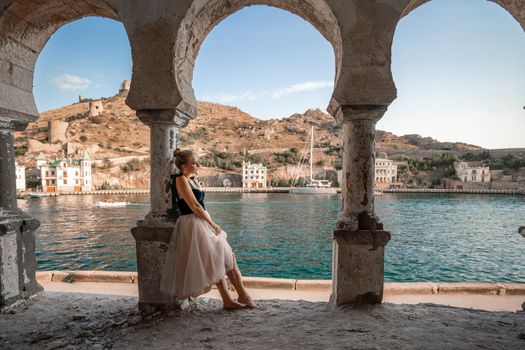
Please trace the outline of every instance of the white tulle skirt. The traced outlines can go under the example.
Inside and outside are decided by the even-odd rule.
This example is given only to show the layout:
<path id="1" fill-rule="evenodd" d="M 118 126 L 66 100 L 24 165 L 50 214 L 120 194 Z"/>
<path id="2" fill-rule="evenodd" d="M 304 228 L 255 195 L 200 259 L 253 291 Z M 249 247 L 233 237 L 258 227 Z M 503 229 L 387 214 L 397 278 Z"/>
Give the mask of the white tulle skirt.
<path id="1" fill-rule="evenodd" d="M 184 299 L 188 297 L 194 297 L 207 293 L 215 283 L 224 278 L 227 272 L 233 270 L 233 259 L 232 250 L 227 241 L 227 233 L 223 231 L 218 237 L 209 223 L 193 214 L 180 216 L 177 220 L 168 250 L 162 274 L 160 288 L 162 293 L 174 296 L 178 299 Z"/>

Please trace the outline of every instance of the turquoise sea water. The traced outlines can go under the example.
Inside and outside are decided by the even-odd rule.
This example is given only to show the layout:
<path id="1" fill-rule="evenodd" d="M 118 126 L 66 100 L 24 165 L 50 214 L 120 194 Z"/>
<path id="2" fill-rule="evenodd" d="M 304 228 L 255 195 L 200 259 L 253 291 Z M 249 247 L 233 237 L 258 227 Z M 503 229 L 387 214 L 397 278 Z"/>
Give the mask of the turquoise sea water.
<path id="1" fill-rule="evenodd" d="M 387 194 L 376 198 L 376 210 L 387 230 L 392 232 L 392 240 L 386 247 L 385 281 L 502 281 L 525 282 L 525 239 L 517 233 L 518 227 L 525 225 L 525 196 L 425 194 Z M 229 234 L 228 239 L 237 256 L 243 275 L 290 278 L 331 279 L 332 232 L 338 217 L 341 203 L 338 195 L 315 196 L 282 194 L 207 194 L 207 207 L 215 221 Z M 42 225 L 36 234 L 38 269 L 115 270 L 129 271 L 136 270 L 135 244 L 129 229 L 149 212 L 148 196 L 137 195 L 126 198 L 136 204 L 123 208 L 96 208 L 93 203 L 105 199 L 99 196 L 64 196 L 19 201 L 19 206 L 41 221 Z"/>

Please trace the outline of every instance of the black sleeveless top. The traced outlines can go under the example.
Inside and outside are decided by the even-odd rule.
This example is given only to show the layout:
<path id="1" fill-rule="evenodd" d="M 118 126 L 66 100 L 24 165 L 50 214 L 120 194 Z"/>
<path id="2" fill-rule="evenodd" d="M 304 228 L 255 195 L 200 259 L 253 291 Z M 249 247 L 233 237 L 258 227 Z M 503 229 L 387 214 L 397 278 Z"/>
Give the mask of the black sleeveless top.
<path id="1" fill-rule="evenodd" d="M 172 191 L 172 195 L 174 199 L 179 210 L 180 215 L 186 215 L 193 214 L 193 212 L 189 206 L 184 199 L 179 197 L 176 188 L 176 178 L 183 175 L 182 174 L 178 174 L 173 176 Z M 198 189 L 193 187 L 189 181 L 192 191 L 200 205 L 205 209 L 204 199 L 205 195 L 204 191 Z"/>

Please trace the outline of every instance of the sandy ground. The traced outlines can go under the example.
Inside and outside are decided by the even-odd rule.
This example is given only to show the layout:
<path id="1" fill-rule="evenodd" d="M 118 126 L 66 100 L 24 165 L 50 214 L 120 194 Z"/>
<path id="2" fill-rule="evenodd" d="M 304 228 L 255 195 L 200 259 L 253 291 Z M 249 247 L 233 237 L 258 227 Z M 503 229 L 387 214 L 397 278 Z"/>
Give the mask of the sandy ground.
<path id="1" fill-rule="evenodd" d="M 324 301 L 286 300 L 260 300 L 261 310 L 222 311 L 220 300 L 205 297 L 198 298 L 191 308 L 182 312 L 160 313 L 152 315 L 142 315 L 136 310 L 137 296 L 129 295 L 99 294 L 62 292 L 52 292 L 47 284 L 47 291 L 9 313 L 0 315 L 0 349 L 101 349 L 105 348 L 124 349 L 368 349 L 525 349 L 525 313 L 484 311 L 430 304 L 409 305 L 388 303 L 364 309 L 333 308 Z M 507 299 L 507 297 L 486 296 L 484 302 L 492 304 L 495 298 Z M 267 297 L 274 297 L 282 291 L 270 291 Z M 81 288 L 77 283 L 71 283 L 70 288 Z M 101 290 L 99 285 L 92 290 Z"/>
<path id="2" fill-rule="evenodd" d="M 505 296 L 488 295 L 456 294 L 451 295 L 441 294 L 416 294 L 412 295 L 408 294 L 406 295 L 388 295 L 384 297 L 384 303 L 405 304 L 412 304 L 429 303 L 441 305 L 490 311 L 508 311 L 513 312 L 517 310 L 521 310 L 522 303 L 525 302 L 525 296 L 513 296 L 509 295 Z M 46 291 L 57 292 L 85 293 L 130 296 L 138 296 L 137 284 L 119 283 L 104 283 L 82 282 L 69 283 L 53 282 L 40 282 Z M 303 300 L 313 302 L 328 302 L 330 293 L 325 291 L 305 291 L 261 289 L 249 289 L 251 295 L 256 299 L 271 300 Z M 214 299 L 221 299 L 217 289 L 213 289 L 204 297 Z"/>

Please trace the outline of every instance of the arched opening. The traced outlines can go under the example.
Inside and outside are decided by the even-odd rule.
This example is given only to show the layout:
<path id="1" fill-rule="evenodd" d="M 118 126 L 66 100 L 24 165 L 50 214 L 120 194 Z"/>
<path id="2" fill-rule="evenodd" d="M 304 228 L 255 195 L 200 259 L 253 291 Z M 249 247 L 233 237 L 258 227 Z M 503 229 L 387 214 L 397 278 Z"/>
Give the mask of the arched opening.
<path id="1" fill-rule="evenodd" d="M 289 4 L 284 4 L 280 1 L 276 0 L 230 1 L 218 0 L 208 1 L 198 0 L 193 2 L 180 27 L 177 37 L 175 68 L 177 84 L 183 101 L 179 107 L 182 111 L 191 116 L 195 115 L 195 107 L 196 102 L 192 85 L 195 62 L 201 45 L 208 34 L 221 20 L 245 7 L 256 5 L 267 5 L 286 10 L 301 17 L 315 27 L 332 45 L 334 51 L 336 66 L 335 83 L 337 83 L 342 59 L 342 41 L 336 19 L 327 4 L 323 1 L 294 1 Z"/>
<path id="2" fill-rule="evenodd" d="M 332 168 L 335 175 L 335 164 L 322 148 L 335 149 L 340 142 L 334 131 L 336 122 L 326 113 L 313 109 L 301 114 L 310 107 L 327 108 L 333 88 L 338 56 L 331 43 L 311 25 L 287 9 L 264 6 L 253 6 L 228 15 L 198 42 L 199 55 L 195 57 L 195 70 L 190 81 L 198 99 L 208 102 L 198 104 L 198 117 L 181 131 L 183 146 L 199 150 L 202 162 L 211 169 L 204 180 L 208 186 L 221 186 L 222 176 L 215 176 L 217 171 L 226 173 L 238 187 L 251 180 L 243 178 L 243 161 L 264 165 L 268 170 L 264 185 L 278 186 L 277 182 L 292 179 L 311 126 L 316 126 L 314 174 L 321 168 Z M 331 233 L 337 218 L 338 199 L 333 197 L 309 198 L 271 193 L 251 194 L 208 194 L 209 210 L 227 232 L 233 232 L 228 238 L 236 252 L 241 269 L 248 276 L 331 279 Z M 247 175 L 257 177 L 259 169 Z"/>
<path id="3" fill-rule="evenodd" d="M 398 91 L 398 97 L 377 127 L 390 131 L 398 135 L 410 134 L 403 138 L 419 148 L 418 153 L 391 149 L 389 156 L 404 163 L 399 175 L 404 182 L 413 179 L 411 186 L 486 191 L 501 189 L 517 189 L 513 183 L 502 181 L 502 170 L 510 164 L 501 157 L 510 154 L 518 168 L 523 158 L 509 148 L 523 147 L 523 139 L 518 130 L 524 129 L 523 113 L 525 38 L 518 5 L 500 6 L 506 2 L 433 0 L 421 6 L 425 1 L 411 1 L 405 10 L 405 16 L 397 26 L 392 49 L 392 70 Z M 442 281 L 523 281 L 519 260 L 525 247 L 515 232 L 525 218 L 519 206 L 520 197 L 487 195 L 417 195 L 404 194 L 385 199 L 406 204 L 406 217 L 398 221 L 390 220 L 389 227 L 398 234 L 388 247 L 385 268 L 387 279 L 399 281 L 431 280 Z M 384 218 L 394 205 L 383 200 L 378 207 L 378 214 Z M 405 268 L 408 261 L 414 267 L 409 271 Z M 414 134 L 439 140 L 424 139 Z"/>
<path id="4" fill-rule="evenodd" d="M 106 200 L 107 196 L 53 196 L 57 194 L 90 192 L 103 189 L 134 188 L 148 188 L 148 179 L 139 183 L 139 168 L 147 175 L 147 148 L 149 144 L 149 132 L 124 103 L 129 88 L 126 84 L 131 74 L 131 58 L 128 40 L 123 25 L 115 20 L 97 17 L 89 17 L 66 23 L 52 35 L 39 55 L 36 64 L 33 90 L 40 117 L 23 131 L 15 132 L 15 146 L 17 166 L 25 169 L 27 190 L 52 195 L 38 200 L 19 200 L 19 208 L 30 214 L 42 223 L 36 234 L 37 270 L 136 270 L 133 243 L 128 231 L 147 208 L 146 197 L 138 199 L 145 203 L 130 210 L 97 207 L 97 203 Z M 112 195 L 112 199 L 117 202 L 124 199 L 123 195 Z M 126 141 L 132 135 L 133 142 Z"/>
<path id="5" fill-rule="evenodd" d="M 33 74 L 37 58 L 47 41 L 55 31 L 66 23 L 85 16 L 99 16 L 118 20 L 118 16 L 114 9 L 109 6 L 103 1 L 96 1 L 90 4 L 84 3 L 80 5 L 72 1 L 63 1 L 51 0 L 38 4 L 28 1 L 13 1 L 5 7 L 0 23 L 0 31 L 5 34 L 1 41 L 1 57 L 10 68 L 3 82 L 6 86 L 6 96 L 11 97 L 3 99 L 0 108 L 11 111 L 8 115 L 16 115 L 21 118 L 25 117 L 29 119 L 38 116 L 32 93 Z"/>
<path id="6" fill-rule="evenodd" d="M 7 230 L 2 230 L 2 246 L 8 247 L 3 252 L 0 263 L 2 267 L 2 278 L 0 307 L 11 304 L 22 298 L 26 298 L 37 292 L 40 288 L 36 282 L 35 275 L 36 264 L 34 230 L 40 225 L 37 221 L 18 208 L 16 194 L 15 174 L 14 139 L 14 130 L 21 131 L 38 118 L 38 114 L 33 93 L 33 78 L 37 58 L 52 34 L 65 24 L 85 16 L 97 16 L 118 20 L 116 10 L 104 1 L 77 2 L 73 1 L 59 1 L 53 0 L 38 2 L 20 0 L 10 2 L 3 7 L 0 19 L 0 60 L 2 67 L 0 109 L 2 116 L 0 120 L 2 152 L 0 168 L 1 172 L 0 187 L 3 191 L 0 202 L 2 217 L 8 223 Z M 89 171 L 81 165 L 73 174 L 79 175 Z M 86 80 L 73 78 L 68 83 L 86 83 Z M 87 159 L 82 159 L 80 163 L 85 163 Z"/>

